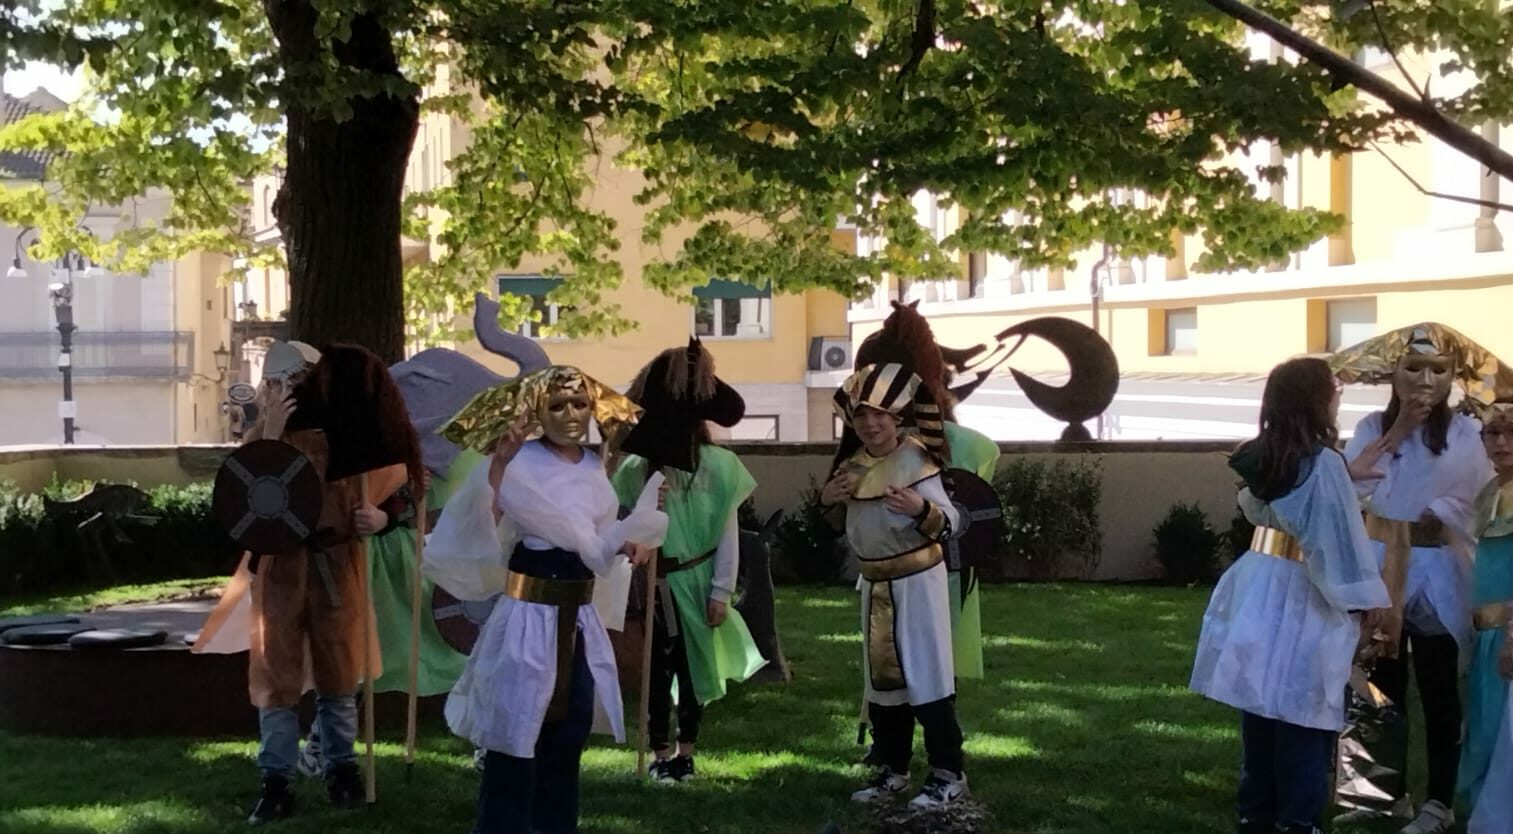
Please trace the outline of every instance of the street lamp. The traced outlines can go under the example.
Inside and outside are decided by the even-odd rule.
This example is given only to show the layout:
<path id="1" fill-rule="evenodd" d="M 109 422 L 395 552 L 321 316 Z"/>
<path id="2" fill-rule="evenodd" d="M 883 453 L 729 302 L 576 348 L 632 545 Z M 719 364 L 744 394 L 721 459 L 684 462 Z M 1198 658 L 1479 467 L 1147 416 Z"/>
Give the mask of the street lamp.
<path id="1" fill-rule="evenodd" d="M 222 342 L 213 353 L 214 363 L 219 375 L 223 378 L 230 368 L 231 351 Z"/>
<path id="2" fill-rule="evenodd" d="M 90 278 L 104 277 L 105 271 L 80 253 L 69 251 L 57 260 L 55 274 L 60 280 L 48 284 L 49 299 L 54 310 L 56 326 L 61 338 L 61 349 L 58 359 L 58 367 L 63 377 L 63 398 L 59 405 L 58 413 L 63 423 L 63 439 L 66 446 L 74 443 L 77 408 L 73 399 L 72 360 L 73 334 L 77 331 L 73 314 L 73 276 L 76 271 Z M 6 274 L 9 279 L 27 278 L 29 274 L 22 267 L 22 253 L 21 240 L 34 227 L 26 227 L 17 235 L 12 265 Z"/>

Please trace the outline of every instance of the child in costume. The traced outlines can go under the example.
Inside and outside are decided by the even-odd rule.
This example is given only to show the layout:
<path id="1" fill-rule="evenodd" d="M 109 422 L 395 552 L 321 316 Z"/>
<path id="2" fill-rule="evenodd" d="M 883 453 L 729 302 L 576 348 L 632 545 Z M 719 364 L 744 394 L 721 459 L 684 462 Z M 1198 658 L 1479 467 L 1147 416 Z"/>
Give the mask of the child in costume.
<path id="1" fill-rule="evenodd" d="M 745 681 L 765 664 L 740 614 L 731 604 L 739 571 L 738 508 L 755 488 L 755 481 L 734 453 L 713 444 L 705 421 L 728 427 L 740 422 L 746 408 L 740 394 L 714 375 L 713 359 L 698 340 L 692 338 L 687 347 L 665 350 L 639 372 L 627 395 L 645 411 L 622 445 L 626 453 L 613 479 L 621 504 L 630 508 L 653 473 L 666 475 L 663 504 L 670 524 L 656 568 L 657 594 L 655 598 L 649 703 L 649 740 L 655 759 L 650 772 L 655 780 L 680 782 L 695 775 L 694 754 L 706 705 L 724 696 L 727 680 Z M 675 678 L 677 691 L 677 755 L 670 745 L 669 715 Z"/>
<path id="2" fill-rule="evenodd" d="M 1001 453 L 998 445 L 990 438 L 957 422 L 955 407 L 958 398 L 951 389 L 952 373 L 946 352 L 936 341 L 929 323 L 916 309 L 914 304 L 905 305 L 894 301 L 894 311 L 885 320 L 881 329 L 864 339 L 857 349 L 855 360 L 857 367 L 896 362 L 917 375 L 932 394 L 942 413 L 944 431 L 950 456 L 947 468 L 964 470 L 991 484 Z M 957 678 L 983 678 L 984 671 L 980 589 L 973 569 L 948 552 L 947 564 L 950 589 L 954 668 Z M 845 427 L 841 441 L 843 454 L 848 455 L 861 446 L 852 429 Z M 951 350 L 953 358 L 966 352 Z"/>
<path id="3" fill-rule="evenodd" d="M 440 432 L 461 446 L 495 448 L 489 463 L 479 465 L 451 501 L 428 542 L 426 573 L 460 600 L 485 599 L 503 590 L 446 705 L 446 718 L 453 732 L 485 750 L 475 829 L 476 834 L 568 834 L 577 830 L 580 758 L 597 713 L 620 742 L 624 739 L 623 714 L 614 656 L 596 601 L 617 609 L 622 620 L 630 570 L 624 556 L 642 562 L 666 532 L 666 515 L 655 509 L 657 477 L 627 519 L 616 521 L 619 504 L 599 456 L 585 447 L 591 421 L 597 422 L 610 450 L 638 413 L 633 403 L 574 368 L 554 365 L 480 394 Z"/>
<path id="4" fill-rule="evenodd" d="M 1245 481 L 1238 503 L 1257 529 L 1250 548 L 1220 579 L 1204 616 L 1190 686 L 1200 694 L 1241 710 L 1242 761 L 1236 807 L 1240 834 L 1280 831 L 1290 834 L 1316 834 L 1328 801 L 1330 768 L 1336 734 L 1345 724 L 1344 696 L 1360 638 L 1360 612 L 1373 627 L 1391 601 L 1367 539 L 1344 458 L 1335 451 L 1339 389 L 1325 361 L 1299 358 L 1282 364 L 1270 373 L 1263 395 L 1259 437 L 1240 446 L 1230 463 Z"/>
<path id="5" fill-rule="evenodd" d="M 855 431 L 863 447 L 841 460 L 820 493 L 822 507 L 843 507 L 847 540 L 860 560 L 865 690 L 880 766 L 866 787 L 852 795 L 856 802 L 877 802 L 907 791 L 915 721 L 922 725 L 931 773 L 910 806 L 921 808 L 940 807 L 967 796 L 961 733 L 954 707 L 955 682 L 951 642 L 949 590 L 943 548 L 959 518 L 941 483 L 942 462 L 948 455 L 938 408 L 927 386 L 900 364 L 863 366 L 845 381 L 835 395 L 836 414 Z"/>
<path id="6" fill-rule="evenodd" d="M 357 722 L 356 693 L 367 663 L 377 675 L 378 661 L 363 649 L 378 647 L 371 625 L 362 537 L 382 532 L 402 510 L 402 503 L 392 501 L 419 471 L 419 448 L 400 397 L 378 357 L 356 346 L 333 346 L 314 364 L 278 360 L 261 422 L 247 439 L 280 439 L 308 457 L 323 481 L 322 514 L 306 546 L 293 553 L 249 555 L 196 643 L 196 651 L 218 652 L 248 635 L 250 697 L 259 710 L 261 790 L 247 821 L 255 825 L 288 817 L 295 809 L 290 785 L 299 751 L 298 702 L 312 684 L 316 692 L 316 723 L 325 742 L 324 775 L 330 801 L 341 807 L 354 807 L 364 802 L 364 790 L 354 750 Z M 335 481 L 323 480 L 331 451 L 323 428 L 348 403 L 374 404 L 386 434 L 407 439 L 411 460 Z M 363 479 L 367 479 L 368 503 L 361 501 Z M 247 617 L 244 631 L 236 626 L 240 617 Z"/>
<path id="7" fill-rule="evenodd" d="M 1405 707 L 1408 685 L 1407 656 L 1412 653 L 1416 685 L 1423 706 L 1428 777 L 1428 799 L 1402 834 L 1439 834 L 1450 829 L 1461 733 L 1460 658 L 1471 642 L 1469 545 L 1470 519 L 1475 498 L 1491 476 L 1476 419 L 1453 413 L 1448 403 L 1453 383 L 1459 379 L 1473 397 L 1479 396 L 1485 371 L 1495 374 L 1498 363 L 1483 348 L 1446 326 L 1430 323 L 1400 329 L 1341 352 L 1330 362 L 1345 381 L 1391 382 L 1392 394 L 1386 410 L 1368 415 L 1360 422 L 1345 451 L 1359 498 L 1367 505 L 1367 530 L 1395 597 L 1395 615 L 1388 623 L 1389 638 L 1401 633 L 1400 648 L 1376 660 L 1369 679 L 1400 711 Z M 1406 775 L 1396 763 L 1406 764 L 1408 752 L 1393 745 L 1367 742 L 1355 756 L 1368 756 L 1372 762 L 1346 762 L 1337 796 L 1351 819 L 1392 812 L 1406 802 Z M 1399 779 L 1378 779 L 1362 792 L 1360 773 L 1374 770 L 1382 763 Z M 1405 732 L 1383 737 L 1406 740 Z M 1407 576 L 1400 590 L 1394 577 Z M 1375 733 L 1361 733 L 1363 740 L 1377 737 Z"/>
<path id="8" fill-rule="evenodd" d="M 1483 411 L 1483 442 L 1497 474 L 1478 496 L 1474 518 L 1478 536 L 1471 597 L 1474 635 L 1467 681 L 1466 728 L 1459 769 L 1459 792 L 1471 810 L 1468 834 L 1513 834 L 1513 717 L 1513 699 L 1508 698 L 1513 674 L 1513 564 L 1513 401 L 1496 403 Z"/>

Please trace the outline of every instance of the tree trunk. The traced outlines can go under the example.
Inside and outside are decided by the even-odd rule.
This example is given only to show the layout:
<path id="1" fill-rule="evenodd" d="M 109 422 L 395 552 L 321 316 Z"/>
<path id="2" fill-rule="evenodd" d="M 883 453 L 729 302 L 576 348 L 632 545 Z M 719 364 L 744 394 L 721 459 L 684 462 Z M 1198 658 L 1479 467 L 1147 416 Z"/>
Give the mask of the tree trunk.
<path id="1" fill-rule="evenodd" d="M 286 92 L 287 169 L 273 208 L 287 253 L 291 293 L 290 320 L 292 337 L 319 346 L 338 341 L 363 345 L 391 364 L 403 358 L 404 328 L 401 249 L 401 201 L 408 158 L 419 123 L 418 95 L 348 96 L 352 116 L 337 122 L 329 107 L 301 102 L 298 88 Z M 300 77 L 300 69 L 323 60 L 316 34 L 317 12 L 309 0 L 265 0 L 265 8 L 276 37 L 286 77 Z M 390 33 L 382 26 L 382 3 L 352 20 L 350 39 L 334 44 L 333 53 L 341 66 L 394 78 L 402 78 Z"/>

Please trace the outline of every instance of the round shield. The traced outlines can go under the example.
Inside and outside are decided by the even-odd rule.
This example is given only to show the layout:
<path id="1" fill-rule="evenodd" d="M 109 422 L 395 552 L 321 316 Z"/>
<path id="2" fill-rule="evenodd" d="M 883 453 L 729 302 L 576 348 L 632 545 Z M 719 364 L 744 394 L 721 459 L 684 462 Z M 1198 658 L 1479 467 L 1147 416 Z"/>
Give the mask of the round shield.
<path id="1" fill-rule="evenodd" d="M 240 405 L 245 405 L 254 401 L 257 395 L 257 391 L 255 387 L 249 384 L 240 382 L 230 385 L 227 392 L 227 398 L 229 402 Z"/>
<path id="2" fill-rule="evenodd" d="M 212 500 L 212 514 L 238 545 L 255 553 L 269 554 L 290 553 L 298 550 L 314 530 L 321 513 L 323 496 L 321 479 L 310 459 L 288 444 L 274 440 L 258 440 L 240 447 L 225 460 L 216 476 Z"/>
<path id="3" fill-rule="evenodd" d="M 947 560 L 952 571 L 963 567 L 980 567 L 990 562 L 999 549 L 1002 534 L 1003 516 L 999 496 L 990 484 L 975 474 L 964 469 L 952 469 L 948 472 L 951 484 L 951 499 L 959 518 L 959 527 L 947 544 Z"/>
<path id="4" fill-rule="evenodd" d="M 432 595 L 432 615 L 437 631 L 452 648 L 463 654 L 470 654 L 483 625 L 490 615 L 497 600 L 498 594 L 484 601 L 465 601 L 459 600 L 438 586 Z"/>

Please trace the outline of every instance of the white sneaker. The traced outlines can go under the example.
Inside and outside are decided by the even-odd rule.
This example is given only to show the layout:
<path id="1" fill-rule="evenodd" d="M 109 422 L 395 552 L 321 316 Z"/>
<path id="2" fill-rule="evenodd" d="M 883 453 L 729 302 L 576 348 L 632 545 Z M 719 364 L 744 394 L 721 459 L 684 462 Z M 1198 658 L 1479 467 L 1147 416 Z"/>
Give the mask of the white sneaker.
<path id="1" fill-rule="evenodd" d="M 324 773 L 324 761 L 318 737 L 313 734 L 302 747 L 296 762 L 296 771 L 302 775 L 313 778 L 322 778 Z"/>
<path id="2" fill-rule="evenodd" d="M 873 803 L 883 801 L 900 795 L 910 787 L 910 780 L 908 774 L 895 774 L 887 766 L 878 769 L 866 787 L 852 794 L 852 801 L 860 803 Z"/>
<path id="3" fill-rule="evenodd" d="M 1399 834 L 1443 834 L 1451 829 L 1455 821 L 1453 811 L 1436 800 L 1431 800 L 1424 805 L 1415 819 L 1401 830 Z"/>
<path id="4" fill-rule="evenodd" d="M 962 799 L 968 795 L 967 779 L 963 773 L 959 775 L 943 769 L 934 769 L 925 783 L 920 793 L 910 801 L 909 806 L 916 809 L 926 809 L 943 807 Z"/>

